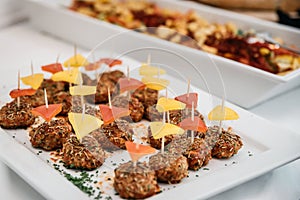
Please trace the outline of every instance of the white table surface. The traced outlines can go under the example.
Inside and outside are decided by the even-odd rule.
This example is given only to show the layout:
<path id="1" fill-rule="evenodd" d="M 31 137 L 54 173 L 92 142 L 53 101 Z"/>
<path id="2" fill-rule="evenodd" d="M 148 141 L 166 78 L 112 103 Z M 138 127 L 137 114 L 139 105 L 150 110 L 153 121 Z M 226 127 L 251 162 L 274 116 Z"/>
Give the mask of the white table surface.
<path id="1" fill-rule="evenodd" d="M 0 52 L 1 57 L 0 78 L 0 92 L 4 85 L 3 80 L 7 80 L 7 77 L 13 77 L 17 80 L 16 73 L 20 68 L 21 74 L 30 74 L 30 63 L 32 58 L 35 66 L 43 63 L 54 62 L 57 54 L 60 53 L 61 56 L 66 57 L 73 51 L 73 45 L 69 44 L 45 34 L 38 32 L 31 27 L 27 23 L 19 24 L 0 30 Z M 296 200 L 300 200 L 300 159 L 293 162 L 248 182 L 211 198 L 212 200 L 231 199 L 229 200 L 251 199 L 272 200 L 277 199 Z M 252 112 L 276 123 L 299 134 L 300 116 L 300 86 L 292 91 L 277 97 L 250 110 Z M 29 200 L 45 199 L 13 171 L 0 161 L 0 184 L 1 192 L 0 199 L 17 200 Z"/>

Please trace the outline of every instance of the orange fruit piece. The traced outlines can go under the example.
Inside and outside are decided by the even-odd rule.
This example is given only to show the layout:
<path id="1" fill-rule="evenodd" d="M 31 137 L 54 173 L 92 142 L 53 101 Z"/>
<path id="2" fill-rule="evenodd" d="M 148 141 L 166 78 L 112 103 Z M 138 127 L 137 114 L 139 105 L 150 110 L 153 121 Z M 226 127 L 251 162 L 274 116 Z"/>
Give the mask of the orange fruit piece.
<path id="1" fill-rule="evenodd" d="M 23 96 L 30 96 L 35 94 L 36 92 L 36 90 L 29 88 L 31 89 L 15 89 L 11 91 L 10 90 L 9 96 L 10 94 L 11 98 L 15 98 Z"/>
<path id="2" fill-rule="evenodd" d="M 135 143 L 130 141 L 126 141 L 125 144 L 126 148 L 129 153 L 132 160 L 134 162 L 138 161 L 141 157 L 146 156 L 144 155 L 155 153 L 156 151 L 153 147 L 140 144 Z"/>
<path id="3" fill-rule="evenodd" d="M 119 82 L 120 90 L 121 94 L 122 93 L 126 91 L 135 90 L 137 89 L 145 86 L 142 82 L 136 79 L 132 78 L 120 78 L 118 82 Z"/>
<path id="4" fill-rule="evenodd" d="M 37 115 L 35 116 L 40 116 L 45 119 L 45 120 L 49 122 L 54 117 L 59 113 L 61 112 L 62 108 L 62 104 L 49 104 L 47 109 L 46 105 L 41 106 L 34 108 L 31 110 L 32 114 Z"/>
<path id="5" fill-rule="evenodd" d="M 188 93 L 190 94 L 185 94 L 175 97 L 175 100 L 179 101 L 183 103 L 185 103 L 187 108 L 192 108 L 192 104 L 194 101 L 194 108 L 198 107 L 197 106 L 198 100 L 198 94 L 196 93 Z"/>
<path id="6" fill-rule="evenodd" d="M 100 110 L 101 114 L 104 124 L 108 124 L 119 118 L 126 116 L 128 116 L 130 113 L 129 109 L 123 108 L 112 106 L 112 108 L 106 105 L 99 105 Z"/>
<path id="7" fill-rule="evenodd" d="M 44 71 L 49 72 L 53 74 L 57 73 L 58 72 L 63 71 L 63 69 L 61 63 L 52 63 L 54 64 L 50 64 L 42 66 L 41 65 L 41 69 Z"/>
<path id="8" fill-rule="evenodd" d="M 207 128 L 205 124 L 199 117 L 195 117 L 193 121 L 192 118 L 187 118 L 180 122 L 179 126 L 184 129 L 187 130 L 191 130 L 201 132 L 203 133 L 207 131 Z"/>
<path id="9" fill-rule="evenodd" d="M 100 64 L 103 63 L 109 66 L 110 67 L 112 67 L 116 65 L 121 65 L 122 63 L 122 61 L 118 59 L 107 58 L 103 58 L 98 61 Z"/>

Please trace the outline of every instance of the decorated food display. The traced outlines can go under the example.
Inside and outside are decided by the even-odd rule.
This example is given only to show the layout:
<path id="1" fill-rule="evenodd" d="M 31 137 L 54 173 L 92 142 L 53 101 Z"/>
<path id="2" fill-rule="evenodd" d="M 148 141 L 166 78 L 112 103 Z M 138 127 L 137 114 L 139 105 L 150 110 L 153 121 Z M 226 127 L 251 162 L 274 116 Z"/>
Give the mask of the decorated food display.
<path id="1" fill-rule="evenodd" d="M 87 0 L 73 0 L 70 9 L 86 15 L 124 27 L 148 34 L 173 42 L 181 44 L 208 52 L 269 72 L 276 74 L 285 74 L 296 69 L 300 68 L 300 54 L 290 49 L 284 48 L 280 45 L 282 41 L 279 37 L 272 41 L 263 35 L 251 30 L 242 30 L 234 24 L 229 22 L 223 24 L 211 22 L 205 19 L 205 16 L 201 16 L 192 10 L 185 12 L 163 8 L 152 2 L 135 0 L 105 0 L 107 1 L 97 0 L 93 1 Z"/>
<path id="2" fill-rule="evenodd" d="M 137 71 L 140 77 L 131 77 L 129 67 L 123 67 L 121 60 L 107 58 L 91 63 L 83 56 L 75 52 L 74 56 L 64 62 L 64 67 L 58 62 L 41 66 L 41 70 L 50 73 L 50 78 L 45 78 L 47 74 L 40 73 L 21 78 L 18 73 L 18 87 L 10 92 L 12 101 L 4 105 L 0 110 L 0 126 L 5 129 L 17 129 L 26 128 L 31 146 L 49 154 L 54 167 L 81 190 L 94 198 L 99 199 L 104 189 L 99 187 L 104 182 L 99 178 L 98 169 L 105 175 L 108 161 L 115 163 L 111 169 L 112 178 L 104 180 L 105 184 L 112 182 L 111 186 L 116 192 L 115 196 L 128 199 L 139 199 L 149 197 L 164 191 L 162 184 L 173 185 L 179 184 L 187 179 L 192 171 L 198 171 L 209 164 L 212 159 L 228 159 L 236 154 L 243 145 L 242 138 L 235 133 L 233 128 L 223 129 L 222 120 L 235 120 L 239 118 L 238 114 L 233 110 L 225 106 L 223 101 L 222 105 L 217 106 L 207 114 L 201 114 L 198 102 L 201 97 L 197 92 L 190 92 L 190 80 L 188 86 L 187 92 L 173 98 L 168 95 L 171 81 L 165 78 L 167 71 L 151 65 L 149 58 L 147 63 L 140 64 Z M 204 119 L 219 122 L 219 126 L 209 126 Z M 74 173 L 81 172 L 82 178 L 74 177 L 65 171 L 68 170 Z M 21 89 L 20 80 L 33 88 Z M 97 71 L 95 80 L 89 75 L 90 71 Z M 104 66 L 110 67 L 101 73 L 97 72 Z M 115 158 L 120 154 L 124 155 L 120 161 Z M 93 181 L 80 182 L 81 179 L 91 180 L 93 174 Z M 114 66 L 119 66 L 120 70 L 114 70 Z M 127 71 L 127 76 L 121 71 Z M 88 173 L 93 173 L 89 178 Z"/>

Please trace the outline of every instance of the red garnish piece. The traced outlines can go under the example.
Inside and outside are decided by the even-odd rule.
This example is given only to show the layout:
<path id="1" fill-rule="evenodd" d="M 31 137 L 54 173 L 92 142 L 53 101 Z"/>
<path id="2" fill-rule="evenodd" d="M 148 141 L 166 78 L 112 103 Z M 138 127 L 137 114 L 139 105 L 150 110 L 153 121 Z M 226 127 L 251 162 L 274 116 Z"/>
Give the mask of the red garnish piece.
<path id="1" fill-rule="evenodd" d="M 36 92 L 36 90 L 29 88 L 31 89 L 15 89 L 11 91 L 10 90 L 9 96 L 10 94 L 11 98 L 15 98 L 23 96 L 30 96 L 35 94 Z"/>
<path id="2" fill-rule="evenodd" d="M 100 69 L 101 63 L 97 62 L 93 63 L 91 63 L 85 66 L 84 66 L 86 71 L 93 71 L 98 69 L 99 67 Z"/>
<path id="3" fill-rule="evenodd" d="M 129 109 L 117 107 L 112 106 L 112 108 L 106 105 L 99 105 L 100 110 L 104 124 L 108 124 L 119 118 L 126 116 L 128 116 L 130 113 Z"/>
<path id="4" fill-rule="evenodd" d="M 127 141 L 126 140 L 125 144 L 127 151 L 128 151 L 133 162 L 135 162 L 139 160 L 139 158 L 143 157 L 145 155 L 155 153 L 156 150 L 153 147 L 139 144 L 133 142 Z"/>
<path id="5" fill-rule="evenodd" d="M 32 114 L 43 117 L 48 122 L 59 113 L 61 112 L 62 108 L 62 104 L 49 104 L 47 109 L 46 105 L 40 106 L 35 108 L 31 110 Z"/>
<path id="6" fill-rule="evenodd" d="M 187 108 L 192 108 L 192 102 L 194 102 L 194 108 L 198 107 L 197 106 L 198 100 L 198 94 L 196 93 L 189 93 L 189 95 L 187 94 L 182 95 L 175 97 L 175 100 L 177 100 L 183 103 L 185 103 Z"/>
<path id="7" fill-rule="evenodd" d="M 118 82 L 119 82 L 120 90 L 121 94 L 122 93 L 126 91 L 135 90 L 137 89 L 145 86 L 144 83 L 136 79 L 132 78 L 120 78 Z"/>
<path id="8" fill-rule="evenodd" d="M 42 70 L 48 72 L 52 73 L 53 74 L 57 73 L 58 72 L 63 71 L 63 67 L 62 67 L 61 63 L 55 63 L 53 64 L 45 65 L 41 67 Z"/>
<path id="9" fill-rule="evenodd" d="M 205 132 L 207 131 L 207 127 L 203 121 L 198 117 L 195 117 L 193 121 L 191 118 L 187 118 L 185 119 L 181 122 L 180 122 L 179 126 L 184 129 L 187 130 L 191 130 L 201 132 Z"/>
<path id="10" fill-rule="evenodd" d="M 117 59 L 107 58 L 103 58 L 98 61 L 100 64 L 103 63 L 104 63 L 110 67 L 112 67 L 116 65 L 121 65 L 122 63 L 122 61 Z"/>

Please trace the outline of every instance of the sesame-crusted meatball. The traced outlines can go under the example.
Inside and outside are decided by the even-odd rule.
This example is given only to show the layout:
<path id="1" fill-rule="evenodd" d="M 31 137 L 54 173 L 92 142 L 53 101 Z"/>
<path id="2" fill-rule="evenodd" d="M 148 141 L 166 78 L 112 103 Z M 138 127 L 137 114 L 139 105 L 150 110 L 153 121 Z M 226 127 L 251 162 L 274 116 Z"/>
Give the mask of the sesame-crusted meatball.
<path id="1" fill-rule="evenodd" d="M 195 171 L 208 164 L 209 160 L 213 159 L 212 158 L 211 154 L 211 150 L 205 140 L 201 138 L 195 138 L 193 144 L 192 143 L 189 147 L 183 154 L 187 159 L 189 167 L 189 169 L 195 170 Z"/>
<path id="2" fill-rule="evenodd" d="M 20 106 L 18 108 L 17 104 L 17 100 L 16 99 L 11 102 L 3 106 L 0 110 L 0 126 L 3 128 L 9 129 L 22 128 L 26 128 L 33 124 L 35 121 L 35 116 L 31 113 L 32 107 L 31 105 L 23 101 L 20 102 Z"/>
<path id="3" fill-rule="evenodd" d="M 117 97 L 116 95 L 112 101 L 112 105 L 118 107 L 126 108 L 129 109 L 130 113 L 130 119 L 134 122 L 138 122 L 142 120 L 144 112 L 144 107 L 143 105 L 137 98 L 131 97 L 129 101 L 127 96 L 123 96 L 119 95 Z"/>
<path id="4" fill-rule="evenodd" d="M 56 118 L 58 119 L 53 119 L 49 122 L 44 122 L 38 126 L 33 128 L 29 131 L 30 141 L 33 147 L 37 148 L 41 148 L 47 150 L 53 150 L 61 148 L 68 138 L 70 137 L 72 129 L 71 125 L 63 118 Z"/>
<path id="5" fill-rule="evenodd" d="M 83 169 L 87 170 L 91 170 L 95 169 L 99 167 L 104 163 L 105 159 L 105 154 L 101 147 L 96 140 L 91 137 L 89 138 L 84 138 L 81 144 L 78 139 L 74 136 L 71 136 L 63 146 L 62 153 L 62 159 L 65 165 L 70 168 Z M 88 137 L 90 136 L 85 136 Z"/>
<path id="6" fill-rule="evenodd" d="M 58 104 L 61 103 L 62 105 L 62 111 L 58 114 L 61 115 L 67 115 L 70 110 L 71 110 L 72 104 L 72 97 L 69 92 L 62 91 L 57 93 L 53 96 L 53 102 L 54 104 Z"/>
<path id="7" fill-rule="evenodd" d="M 145 163 L 138 162 L 135 167 L 132 161 L 126 163 L 122 164 L 114 170 L 115 175 L 114 180 L 114 188 L 119 194 L 122 198 L 131 199 L 141 199 L 149 197 L 159 192 L 160 190 L 159 186 L 158 186 L 154 170 L 149 168 L 149 166 Z"/>
<path id="8" fill-rule="evenodd" d="M 238 152 L 238 151 L 243 145 L 242 141 L 240 137 L 234 133 L 233 133 L 231 128 L 228 128 L 228 130 L 222 130 L 221 134 L 219 136 L 218 131 L 219 126 L 212 126 L 214 127 L 209 127 L 207 134 L 207 136 L 205 136 L 205 139 L 212 149 L 212 156 L 216 158 L 229 158 L 231 157 Z"/>
<path id="9" fill-rule="evenodd" d="M 181 155 L 166 152 L 162 153 L 159 153 L 150 157 L 149 162 L 150 167 L 155 170 L 158 181 L 165 182 L 170 183 L 168 184 L 178 183 L 184 178 L 188 175 L 188 167 L 187 158 Z"/>
<path id="10" fill-rule="evenodd" d="M 109 150 L 110 149 L 115 150 L 118 146 L 118 148 L 125 149 L 125 142 L 128 141 L 133 141 L 132 137 L 133 135 L 133 131 L 128 122 L 124 120 L 119 119 L 109 124 L 104 124 L 101 126 L 102 132 L 106 137 L 103 136 L 103 134 L 99 134 L 99 138 L 97 138 L 98 142 L 103 146 L 107 146 Z M 108 143 L 107 139 L 108 139 L 110 143 Z"/>

